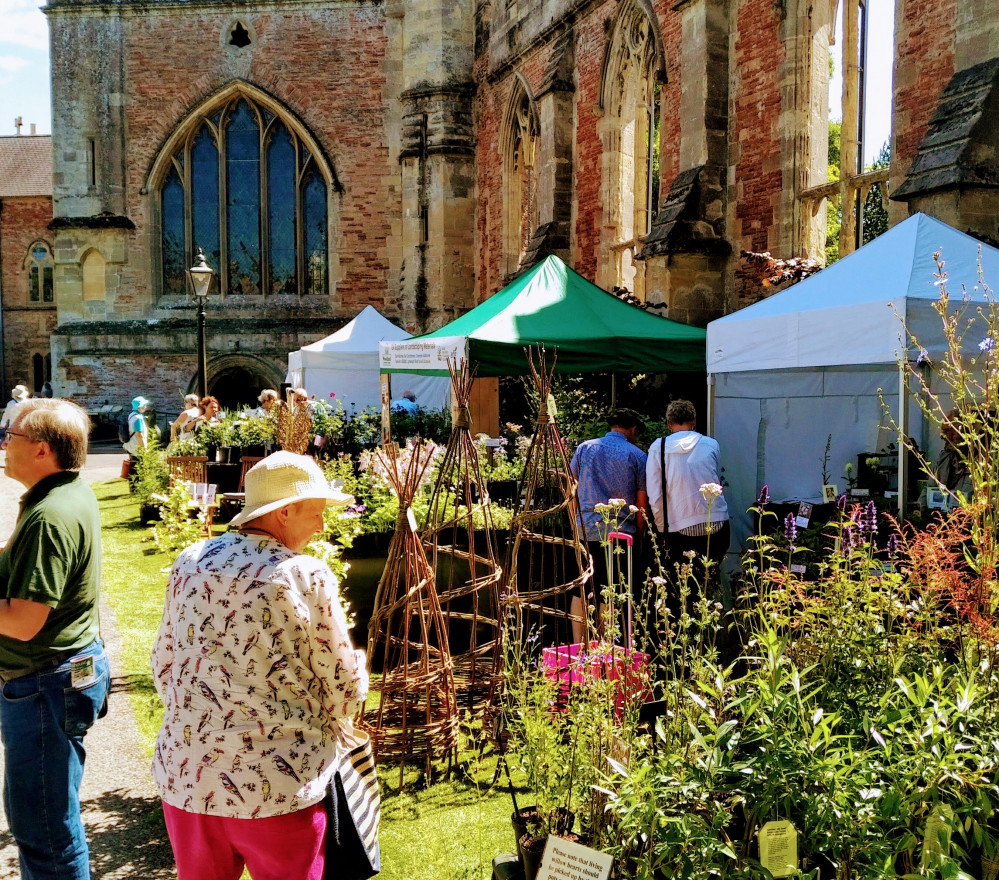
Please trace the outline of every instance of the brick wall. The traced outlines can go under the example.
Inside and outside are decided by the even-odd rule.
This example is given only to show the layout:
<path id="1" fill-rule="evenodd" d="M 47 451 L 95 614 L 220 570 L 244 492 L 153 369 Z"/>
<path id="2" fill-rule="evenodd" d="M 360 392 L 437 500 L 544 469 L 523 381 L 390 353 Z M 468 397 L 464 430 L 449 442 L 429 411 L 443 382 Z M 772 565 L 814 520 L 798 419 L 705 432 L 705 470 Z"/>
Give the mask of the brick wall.
<path id="1" fill-rule="evenodd" d="M 51 245 L 51 234 L 47 228 L 52 216 L 52 199 L 46 196 L 3 199 L 0 208 L 0 257 L 3 316 L 4 370 L 8 387 L 0 390 L 5 396 L 14 384 L 21 383 L 37 391 L 33 386 L 32 354 L 37 353 L 46 354 L 49 350 L 49 337 L 56 323 L 55 305 L 30 305 L 28 293 L 28 272 L 23 265 L 33 242 L 40 239 Z"/>

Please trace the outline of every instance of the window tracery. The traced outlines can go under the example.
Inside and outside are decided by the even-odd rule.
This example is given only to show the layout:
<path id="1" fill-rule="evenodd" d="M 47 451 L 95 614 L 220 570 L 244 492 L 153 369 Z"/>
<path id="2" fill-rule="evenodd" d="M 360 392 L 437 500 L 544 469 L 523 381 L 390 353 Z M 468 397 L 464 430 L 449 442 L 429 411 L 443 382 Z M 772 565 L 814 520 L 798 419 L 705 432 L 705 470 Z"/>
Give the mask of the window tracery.
<path id="1" fill-rule="evenodd" d="M 516 272 L 527 252 L 531 237 L 538 224 L 537 211 L 537 170 L 536 166 L 539 125 L 534 103 L 519 80 L 511 100 L 506 125 L 506 142 L 504 170 L 504 269 L 507 276 Z"/>
<path id="2" fill-rule="evenodd" d="M 252 296 L 290 294 L 329 294 L 328 240 L 329 236 L 328 196 L 331 183 L 320 162 L 292 122 L 248 95 L 237 91 L 225 103 L 190 119 L 184 139 L 170 154 L 159 188 L 162 289 L 165 294 L 184 295 L 186 282 L 185 271 L 200 246 L 209 264 L 217 270 L 222 293 Z"/>
<path id="3" fill-rule="evenodd" d="M 28 300 L 29 304 L 49 304 L 54 303 L 54 263 L 50 247 L 45 241 L 36 241 L 30 247 L 24 264 L 27 274 Z"/>
<path id="4" fill-rule="evenodd" d="M 644 299 L 644 267 L 634 257 L 651 228 L 658 207 L 660 191 L 659 167 L 662 89 L 657 73 L 661 60 L 653 22 L 645 11 L 633 2 L 621 8 L 605 61 L 601 99 L 604 115 L 600 128 L 603 147 L 604 258 L 601 262 L 599 283 L 608 289 L 614 286 L 626 287 Z"/>

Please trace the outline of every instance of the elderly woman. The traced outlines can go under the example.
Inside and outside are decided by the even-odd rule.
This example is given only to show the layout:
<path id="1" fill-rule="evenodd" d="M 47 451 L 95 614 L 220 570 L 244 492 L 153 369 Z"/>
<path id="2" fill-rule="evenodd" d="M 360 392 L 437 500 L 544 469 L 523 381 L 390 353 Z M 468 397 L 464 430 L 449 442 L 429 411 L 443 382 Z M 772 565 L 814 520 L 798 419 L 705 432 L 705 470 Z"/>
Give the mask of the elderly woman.
<path id="1" fill-rule="evenodd" d="M 194 394 L 189 394 L 184 396 L 184 409 L 170 427 L 170 440 L 174 441 L 191 433 L 194 421 L 201 415 L 198 396 Z"/>
<path id="2" fill-rule="evenodd" d="M 326 564 L 300 552 L 322 526 L 325 506 L 349 504 L 351 498 L 331 488 L 313 459 L 279 451 L 249 469 L 246 479 L 246 507 L 231 523 L 240 530 L 186 548 L 172 567 L 161 628 L 152 655 L 153 677 L 166 709 L 153 760 L 153 775 L 164 803 L 164 813 L 181 880 L 236 880 L 246 865 L 255 880 L 317 879 L 323 876 L 327 819 L 322 800 L 338 767 L 338 742 L 352 733 L 350 719 L 364 702 L 368 687 L 364 655 L 351 644 L 335 578 Z"/>

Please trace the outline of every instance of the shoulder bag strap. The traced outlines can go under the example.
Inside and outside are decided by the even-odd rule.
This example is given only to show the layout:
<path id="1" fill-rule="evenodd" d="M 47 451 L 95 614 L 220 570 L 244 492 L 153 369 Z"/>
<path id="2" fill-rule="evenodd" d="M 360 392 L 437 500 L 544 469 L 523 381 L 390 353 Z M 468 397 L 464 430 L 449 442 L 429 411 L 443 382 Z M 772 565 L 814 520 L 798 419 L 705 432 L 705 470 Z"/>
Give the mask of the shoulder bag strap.
<path id="1" fill-rule="evenodd" d="M 660 439 L 661 445 L 660 449 L 661 463 L 661 495 L 663 518 L 663 522 L 662 535 L 665 536 L 668 532 L 667 499 L 666 491 L 665 468 L 665 435 Z"/>

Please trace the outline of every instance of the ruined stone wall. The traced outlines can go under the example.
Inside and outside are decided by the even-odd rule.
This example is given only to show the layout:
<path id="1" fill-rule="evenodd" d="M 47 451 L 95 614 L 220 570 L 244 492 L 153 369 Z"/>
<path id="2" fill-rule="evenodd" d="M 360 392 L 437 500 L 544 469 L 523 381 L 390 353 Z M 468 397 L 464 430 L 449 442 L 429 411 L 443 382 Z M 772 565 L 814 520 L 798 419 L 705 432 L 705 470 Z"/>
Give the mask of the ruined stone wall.
<path id="1" fill-rule="evenodd" d="M 49 352 L 49 339 L 56 322 L 55 304 L 29 303 L 28 271 L 25 266 L 31 245 L 39 239 L 51 245 L 51 234 L 48 229 L 52 214 L 52 200 L 45 196 L 8 198 L 0 200 L 0 287 L 2 291 L 4 372 L 7 387 L 0 389 L 5 396 L 14 384 L 23 384 L 35 391 L 33 379 L 32 356 L 37 353 L 44 355 Z"/>

